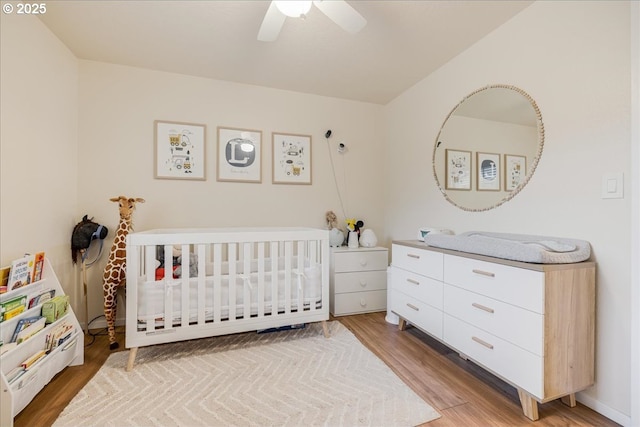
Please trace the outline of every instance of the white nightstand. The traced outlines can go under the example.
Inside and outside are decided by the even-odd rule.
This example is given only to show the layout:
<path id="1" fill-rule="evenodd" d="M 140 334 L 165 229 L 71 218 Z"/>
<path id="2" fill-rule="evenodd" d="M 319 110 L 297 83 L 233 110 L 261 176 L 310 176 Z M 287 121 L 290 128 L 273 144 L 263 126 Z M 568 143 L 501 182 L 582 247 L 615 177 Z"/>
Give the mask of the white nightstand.
<path id="1" fill-rule="evenodd" d="M 381 247 L 366 248 L 362 247 L 351 249 L 347 247 L 331 248 L 330 279 L 330 312 L 335 316 L 380 311 L 386 311 L 388 252 L 387 248 Z"/>

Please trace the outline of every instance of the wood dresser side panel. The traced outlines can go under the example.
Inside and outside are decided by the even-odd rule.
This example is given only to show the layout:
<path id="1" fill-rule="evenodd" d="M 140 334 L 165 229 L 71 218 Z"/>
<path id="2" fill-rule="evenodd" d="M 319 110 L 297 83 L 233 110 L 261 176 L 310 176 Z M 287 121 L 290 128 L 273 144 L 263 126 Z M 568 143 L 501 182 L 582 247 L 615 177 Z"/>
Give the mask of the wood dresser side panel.
<path id="1" fill-rule="evenodd" d="M 544 375 L 544 402 L 585 389 L 594 384 L 595 320 L 595 263 L 586 263 L 583 268 L 578 264 L 573 264 L 574 269 L 554 269 L 546 271 L 545 290 L 545 319 L 544 344 L 545 352 Z"/>

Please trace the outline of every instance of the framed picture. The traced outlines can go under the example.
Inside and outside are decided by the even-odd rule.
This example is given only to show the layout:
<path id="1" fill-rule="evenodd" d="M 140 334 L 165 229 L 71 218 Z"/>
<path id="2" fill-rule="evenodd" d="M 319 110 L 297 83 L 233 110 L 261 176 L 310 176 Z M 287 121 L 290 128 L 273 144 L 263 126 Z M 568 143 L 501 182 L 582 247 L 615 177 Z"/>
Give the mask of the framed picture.
<path id="1" fill-rule="evenodd" d="M 445 185 L 445 189 L 458 190 L 471 190 L 471 152 L 451 149 L 446 149 L 445 154 L 446 158 L 445 167 L 445 174 L 446 178 Z"/>
<path id="2" fill-rule="evenodd" d="M 272 182 L 275 184 L 312 184 L 311 155 L 311 136 L 307 135 L 290 134 L 282 133 L 272 133 L 273 162 L 272 173 Z"/>
<path id="3" fill-rule="evenodd" d="M 500 160 L 500 154 L 476 152 L 477 159 L 476 163 L 477 175 L 477 191 L 500 191 L 501 187 Z"/>
<path id="4" fill-rule="evenodd" d="M 154 178 L 159 179 L 174 179 L 205 180 L 205 125 L 179 122 L 172 122 L 156 120 L 154 124 L 154 136 L 155 142 L 154 151 L 155 157 Z"/>
<path id="5" fill-rule="evenodd" d="M 234 128 L 218 127 L 217 131 L 218 135 L 217 156 L 217 181 L 225 181 L 259 183 L 262 181 L 261 160 L 261 141 L 262 131 Z"/>
<path id="6" fill-rule="evenodd" d="M 526 156 L 505 154 L 504 157 L 505 172 L 504 176 L 505 190 L 510 191 L 518 187 L 523 181 L 527 174 L 526 167 Z"/>

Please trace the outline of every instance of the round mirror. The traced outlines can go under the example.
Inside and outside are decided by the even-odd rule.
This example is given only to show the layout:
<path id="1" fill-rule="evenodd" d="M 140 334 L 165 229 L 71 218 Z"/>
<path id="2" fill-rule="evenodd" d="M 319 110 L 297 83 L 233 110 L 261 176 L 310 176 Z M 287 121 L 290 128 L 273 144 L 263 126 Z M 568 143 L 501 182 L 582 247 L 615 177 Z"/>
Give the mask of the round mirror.
<path id="1" fill-rule="evenodd" d="M 484 211 L 494 208 L 511 199 L 526 185 L 533 173 L 541 156 L 544 140 L 544 130 L 540 112 L 534 100 L 526 93 L 517 87 L 504 85 L 492 85 L 480 89 L 465 97 L 447 116 L 436 139 L 433 154 L 433 171 L 440 190 L 448 201 L 461 209 L 469 211 Z"/>

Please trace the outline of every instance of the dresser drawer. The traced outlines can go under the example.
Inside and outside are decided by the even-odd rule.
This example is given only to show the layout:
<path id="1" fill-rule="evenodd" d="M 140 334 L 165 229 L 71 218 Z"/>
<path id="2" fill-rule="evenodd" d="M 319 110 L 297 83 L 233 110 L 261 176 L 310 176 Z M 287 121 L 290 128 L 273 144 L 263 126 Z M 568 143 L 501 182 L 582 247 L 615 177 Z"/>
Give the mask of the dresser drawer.
<path id="1" fill-rule="evenodd" d="M 336 273 L 359 271 L 386 270 L 388 263 L 388 259 L 387 250 L 359 250 L 351 252 L 344 250 L 346 251 L 333 251 L 333 271 Z"/>
<path id="2" fill-rule="evenodd" d="M 543 315 L 524 309 L 449 285 L 444 284 L 444 312 L 466 322 L 533 353 L 542 357 L 544 348 L 543 344 L 544 319 Z"/>
<path id="3" fill-rule="evenodd" d="M 387 282 L 387 273 L 385 269 L 380 271 L 370 271 L 354 272 L 338 273 L 334 275 L 334 292 L 337 293 L 358 292 L 362 291 L 385 290 Z"/>
<path id="4" fill-rule="evenodd" d="M 350 293 L 336 294 L 334 300 L 333 315 L 342 315 L 386 310 L 387 300 L 387 290 L 378 290 L 376 291 L 371 291 Z"/>
<path id="5" fill-rule="evenodd" d="M 543 358 L 516 346 L 455 318 L 445 314 L 444 319 L 444 338 L 445 342 L 463 354 L 510 382 L 517 387 L 525 390 L 535 397 L 543 400 Z"/>
<path id="6" fill-rule="evenodd" d="M 544 283 L 545 277 L 543 272 L 528 270 L 520 268 L 450 255 L 444 255 L 444 281 L 448 283 L 494 299 L 518 306 L 544 315 Z"/>
<path id="7" fill-rule="evenodd" d="M 395 290 L 401 292 L 422 302 L 430 305 L 440 310 L 443 308 L 443 286 L 442 282 L 405 270 L 393 266 L 389 268 L 389 276 L 390 286 Z"/>
<path id="8" fill-rule="evenodd" d="M 424 249 L 419 249 L 407 246 L 394 244 L 392 247 L 392 265 L 399 268 L 438 280 L 443 280 L 443 254 L 438 252 L 431 251 Z"/>
<path id="9" fill-rule="evenodd" d="M 403 293 L 392 290 L 391 293 L 390 309 L 402 318 L 428 333 L 439 339 L 442 339 L 442 327 L 443 319 L 442 311 L 422 302 Z"/>

